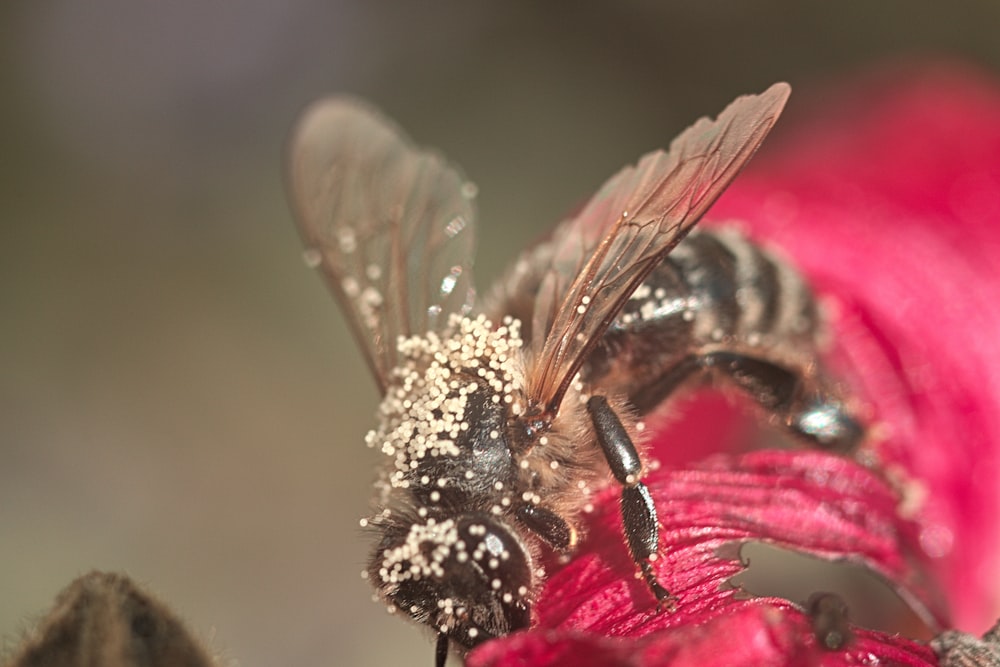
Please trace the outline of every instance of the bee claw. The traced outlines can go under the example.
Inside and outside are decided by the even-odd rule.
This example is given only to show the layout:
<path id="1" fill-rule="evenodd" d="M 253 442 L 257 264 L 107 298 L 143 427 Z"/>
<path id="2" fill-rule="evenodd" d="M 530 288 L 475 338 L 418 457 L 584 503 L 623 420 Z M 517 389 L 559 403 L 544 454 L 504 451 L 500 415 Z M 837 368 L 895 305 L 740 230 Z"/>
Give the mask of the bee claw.
<path id="1" fill-rule="evenodd" d="M 668 593 L 664 598 L 658 598 L 656 608 L 656 613 L 658 614 L 666 612 L 673 613 L 676 611 L 677 607 L 678 598 Z"/>
<path id="2" fill-rule="evenodd" d="M 676 603 L 678 599 L 659 583 L 653 571 L 652 564 L 648 561 L 643 561 L 640 565 L 641 570 L 644 578 L 653 595 L 657 599 L 656 612 L 658 614 L 664 611 L 673 612 L 676 610 Z"/>

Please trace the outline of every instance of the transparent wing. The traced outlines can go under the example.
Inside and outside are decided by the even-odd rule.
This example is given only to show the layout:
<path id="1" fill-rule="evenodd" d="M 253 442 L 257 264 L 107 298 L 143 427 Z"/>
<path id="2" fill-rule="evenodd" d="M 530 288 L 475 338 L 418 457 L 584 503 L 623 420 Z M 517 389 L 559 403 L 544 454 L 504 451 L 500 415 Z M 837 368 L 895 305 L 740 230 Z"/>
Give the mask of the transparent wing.
<path id="1" fill-rule="evenodd" d="M 474 188 L 437 154 L 416 149 L 392 123 L 364 103 L 347 98 L 329 98 L 310 105 L 299 122 L 292 137 L 288 188 L 306 250 L 304 256 L 308 264 L 319 269 L 344 310 L 383 394 L 387 388 L 391 370 L 397 365 L 397 338 L 442 329 L 450 313 L 467 313 L 474 297 L 471 270 L 474 241 Z"/>
<path id="2" fill-rule="evenodd" d="M 791 91 L 786 83 L 776 83 L 761 95 L 739 97 L 714 120 L 702 118 L 673 141 L 668 152 L 658 151 L 642 157 L 636 166 L 623 169 L 603 186 L 578 216 L 559 226 L 544 253 L 551 265 L 541 278 L 531 322 L 532 350 L 541 350 L 529 378 L 529 396 L 536 410 L 554 415 L 567 388 L 591 347 L 597 342 L 633 292 L 663 257 L 683 238 L 749 160 L 774 125 Z"/>

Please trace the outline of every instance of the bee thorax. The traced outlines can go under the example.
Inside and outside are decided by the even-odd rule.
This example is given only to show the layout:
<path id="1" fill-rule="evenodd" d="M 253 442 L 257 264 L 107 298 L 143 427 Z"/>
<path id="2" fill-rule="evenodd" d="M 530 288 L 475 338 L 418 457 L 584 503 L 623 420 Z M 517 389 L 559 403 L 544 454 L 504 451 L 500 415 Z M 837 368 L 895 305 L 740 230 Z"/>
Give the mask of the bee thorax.
<path id="1" fill-rule="evenodd" d="M 498 458 L 510 457 L 506 442 L 506 415 L 519 413 L 523 408 L 524 374 L 518 321 L 508 318 L 497 328 L 483 316 L 476 318 L 453 316 L 446 331 L 400 339 L 398 346 L 402 363 L 393 371 L 392 382 L 379 409 L 379 426 L 365 437 L 367 444 L 378 449 L 387 457 L 384 483 L 393 488 L 446 487 L 462 480 L 470 481 L 490 471 L 476 469 L 488 466 L 495 470 Z"/>

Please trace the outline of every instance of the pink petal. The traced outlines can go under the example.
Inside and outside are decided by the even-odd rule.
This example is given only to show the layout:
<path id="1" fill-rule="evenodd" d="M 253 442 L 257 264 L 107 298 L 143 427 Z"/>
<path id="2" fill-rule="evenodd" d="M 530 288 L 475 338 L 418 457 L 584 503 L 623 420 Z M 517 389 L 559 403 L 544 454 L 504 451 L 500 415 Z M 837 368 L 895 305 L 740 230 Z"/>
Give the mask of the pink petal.
<path id="1" fill-rule="evenodd" d="M 828 299 L 833 313 L 831 361 L 878 425 L 874 469 L 825 453 L 768 451 L 739 455 L 739 448 L 719 444 L 739 442 L 747 420 L 712 395 L 690 402 L 654 437 L 652 456 L 667 465 L 647 476 L 663 526 L 657 576 L 678 598 L 675 611 L 660 613 L 624 547 L 614 487 L 597 497 L 587 540 L 571 562 L 561 567 L 551 564 L 532 629 L 481 646 L 468 657 L 468 665 L 814 665 L 937 665 L 937 659 L 925 644 L 860 628 L 843 651 L 821 650 L 804 612 L 784 598 L 741 599 L 728 583 L 742 568 L 733 546 L 749 540 L 772 543 L 829 560 L 849 559 L 864 564 L 921 604 L 931 625 L 951 624 L 928 571 L 941 580 L 960 627 L 978 633 L 992 624 L 997 607 L 1000 478 L 1000 307 L 1000 89 L 994 81 L 958 68 L 896 69 L 826 95 L 809 118 L 779 126 L 771 145 L 711 211 L 714 219 L 741 219 L 752 236 L 792 258 Z M 790 111 L 810 105 L 793 97 Z"/>
<path id="2" fill-rule="evenodd" d="M 751 234 L 787 254 L 829 296 L 838 315 L 833 326 L 840 366 L 888 434 L 877 450 L 888 467 L 905 472 L 912 493 L 926 497 L 917 514 L 922 548 L 937 560 L 936 570 L 952 601 L 958 626 L 981 632 L 991 625 L 998 608 L 1000 473 L 1000 301 L 1000 87 L 995 80 L 965 69 L 942 66 L 882 72 L 861 84 L 827 92 L 813 118 L 778 133 L 778 148 L 750 168 L 713 210 L 715 217 L 746 219 Z"/>
<path id="3" fill-rule="evenodd" d="M 656 633 L 640 638 L 619 639 L 568 630 L 541 631 L 518 634 L 480 647 L 467 662 L 468 667 L 542 667 L 548 665 L 573 665 L 577 667 L 640 667 L 654 665 L 669 665 L 673 667 L 700 667 L 706 665 L 725 665 L 735 667 L 768 665 L 773 667 L 806 665 L 821 667 L 876 664 L 885 667 L 925 667 L 938 664 L 934 654 L 928 647 L 894 637 L 860 631 L 847 651 L 829 652 L 817 646 L 810 633 L 808 621 L 798 610 L 757 604 L 700 625 L 687 625 L 672 631 Z"/>
<path id="4" fill-rule="evenodd" d="M 780 598 L 741 599 L 728 581 L 744 569 L 733 547 L 746 540 L 759 540 L 800 550 L 829 560 L 848 559 L 865 565 L 907 589 L 943 622 L 943 611 L 935 608 L 934 592 L 925 588 L 919 559 L 914 558 L 916 531 L 896 513 L 896 496 L 880 475 L 842 457 L 811 451 L 759 451 L 739 457 L 717 456 L 690 470 L 657 470 L 647 477 L 662 523 L 663 556 L 655 563 L 659 580 L 678 597 L 674 611 L 657 613 L 655 600 L 640 580 L 622 542 L 616 489 L 609 489 L 596 499 L 589 537 L 572 561 L 550 575 L 536 609 L 538 622 L 533 630 L 489 643 L 471 654 L 467 663 L 474 667 L 506 664 L 658 665 L 669 659 L 680 664 L 810 664 L 835 665 L 871 664 L 872 655 L 884 664 L 915 665 L 936 664 L 927 646 L 881 633 L 857 630 L 847 649 L 830 653 L 817 645 L 805 614 L 788 601 Z"/>

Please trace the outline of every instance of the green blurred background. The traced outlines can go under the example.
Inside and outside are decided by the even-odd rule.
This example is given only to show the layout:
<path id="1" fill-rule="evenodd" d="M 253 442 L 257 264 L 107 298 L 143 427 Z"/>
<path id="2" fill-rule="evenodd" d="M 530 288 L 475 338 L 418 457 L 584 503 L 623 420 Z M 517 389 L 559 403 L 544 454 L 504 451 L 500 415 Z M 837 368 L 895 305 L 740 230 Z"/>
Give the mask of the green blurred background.
<path id="1" fill-rule="evenodd" d="M 331 297 L 304 264 L 282 189 L 283 143 L 299 109 L 324 93 L 347 90 L 374 99 L 422 144 L 440 147 L 480 186 L 479 286 L 484 288 L 521 246 L 578 203 L 612 171 L 668 140 L 698 115 L 716 112 L 736 94 L 761 90 L 776 79 L 790 80 L 800 96 L 897 58 L 961 58 L 995 72 L 1000 66 L 1000 2 L 920 0 L 864 2 L 398 2 L 244 1 L 35 0 L 0 4 L 0 169 L 0 630 L 8 647 L 65 583 L 91 568 L 124 570 L 168 600 L 213 647 L 247 667 L 343 665 L 431 664 L 431 649 L 421 632 L 385 614 L 359 576 L 366 550 L 357 522 L 366 510 L 374 456 L 361 444 L 378 397 Z"/>

